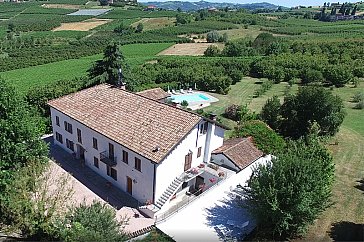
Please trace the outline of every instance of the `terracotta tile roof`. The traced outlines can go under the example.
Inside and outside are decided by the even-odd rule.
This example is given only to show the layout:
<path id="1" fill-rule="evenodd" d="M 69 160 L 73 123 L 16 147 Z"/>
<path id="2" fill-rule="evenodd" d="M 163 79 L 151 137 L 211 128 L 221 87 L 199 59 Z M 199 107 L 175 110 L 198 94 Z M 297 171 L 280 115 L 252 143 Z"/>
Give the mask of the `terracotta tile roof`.
<path id="1" fill-rule="evenodd" d="M 161 161 L 173 148 L 184 137 L 188 134 L 191 130 L 202 118 L 195 114 L 140 96 L 109 85 L 103 84 L 74 93 L 48 102 L 49 105 L 54 108 L 114 141 L 157 163 Z M 156 146 L 160 148 L 159 151 L 155 151 Z"/>
<path id="2" fill-rule="evenodd" d="M 145 97 L 155 100 L 160 100 L 166 98 L 170 96 L 170 94 L 169 94 L 162 89 L 160 88 L 152 88 L 154 89 L 143 90 L 145 91 L 137 92 L 137 94 L 138 94 Z"/>
<path id="3" fill-rule="evenodd" d="M 223 146 L 220 147 L 212 152 L 212 154 L 223 154 L 229 159 L 233 162 L 241 169 L 243 169 L 258 159 L 263 156 L 263 152 L 261 151 L 254 145 L 252 137 L 246 138 L 234 138 L 225 140 Z"/>

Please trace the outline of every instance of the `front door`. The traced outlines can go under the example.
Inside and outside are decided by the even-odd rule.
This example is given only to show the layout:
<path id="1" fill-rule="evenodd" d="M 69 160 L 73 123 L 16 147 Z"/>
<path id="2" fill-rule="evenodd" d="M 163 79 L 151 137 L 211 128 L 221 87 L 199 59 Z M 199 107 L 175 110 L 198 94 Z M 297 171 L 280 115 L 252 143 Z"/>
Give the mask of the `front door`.
<path id="1" fill-rule="evenodd" d="M 85 159 L 85 150 L 81 145 L 77 144 L 77 151 L 76 158 L 83 160 Z"/>
<path id="2" fill-rule="evenodd" d="M 131 196 L 132 194 L 132 179 L 129 177 L 127 177 L 127 191 Z"/>

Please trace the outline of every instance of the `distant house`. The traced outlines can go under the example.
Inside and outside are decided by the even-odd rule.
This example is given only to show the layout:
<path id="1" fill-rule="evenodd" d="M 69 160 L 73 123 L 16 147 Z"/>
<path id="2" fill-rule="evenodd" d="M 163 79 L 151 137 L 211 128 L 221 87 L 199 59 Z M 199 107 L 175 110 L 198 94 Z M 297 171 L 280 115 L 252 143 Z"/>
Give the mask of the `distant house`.
<path id="1" fill-rule="evenodd" d="M 145 9 L 144 7 L 144 11 L 152 11 L 157 10 L 157 7 L 154 5 L 151 5 L 147 6 Z"/>
<path id="2" fill-rule="evenodd" d="M 213 7 L 207 9 L 209 13 L 210 12 L 216 12 L 219 10 L 217 8 Z"/>

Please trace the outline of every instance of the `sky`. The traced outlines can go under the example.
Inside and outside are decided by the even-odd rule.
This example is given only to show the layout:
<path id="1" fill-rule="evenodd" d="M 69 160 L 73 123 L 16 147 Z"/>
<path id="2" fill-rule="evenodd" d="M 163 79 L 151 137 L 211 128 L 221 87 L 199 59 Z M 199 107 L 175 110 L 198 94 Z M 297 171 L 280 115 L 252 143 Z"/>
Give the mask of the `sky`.
<path id="1" fill-rule="evenodd" d="M 326 0 L 206 0 L 204 1 L 215 2 L 221 2 L 238 3 L 242 4 L 247 3 L 268 2 L 276 5 L 288 7 L 297 6 L 299 5 L 312 6 L 324 5 L 323 4 Z M 149 2 L 156 1 L 163 2 L 167 0 L 165 0 L 140 0 L 140 2 Z M 179 1 L 184 1 L 195 2 L 200 0 L 176 0 Z M 346 0 L 344 1 L 338 1 L 340 2 L 356 2 L 359 0 L 354 1 Z M 337 0 L 333 1 L 331 1 L 332 2 L 338 2 Z M 331 2 L 330 1 L 327 1 L 327 2 Z M 173 1 L 175 0 L 170 0 Z"/>

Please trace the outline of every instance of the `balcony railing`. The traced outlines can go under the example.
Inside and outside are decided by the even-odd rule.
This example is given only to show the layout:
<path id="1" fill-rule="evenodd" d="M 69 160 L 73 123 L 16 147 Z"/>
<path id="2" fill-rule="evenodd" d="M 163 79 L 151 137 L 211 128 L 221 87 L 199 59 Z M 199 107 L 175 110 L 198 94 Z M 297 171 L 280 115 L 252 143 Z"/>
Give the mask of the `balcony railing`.
<path id="1" fill-rule="evenodd" d="M 100 153 L 100 161 L 101 161 L 106 164 L 110 166 L 116 166 L 117 162 L 115 161 L 117 160 L 116 157 L 112 156 L 108 156 L 110 155 L 105 151 L 104 151 Z"/>

